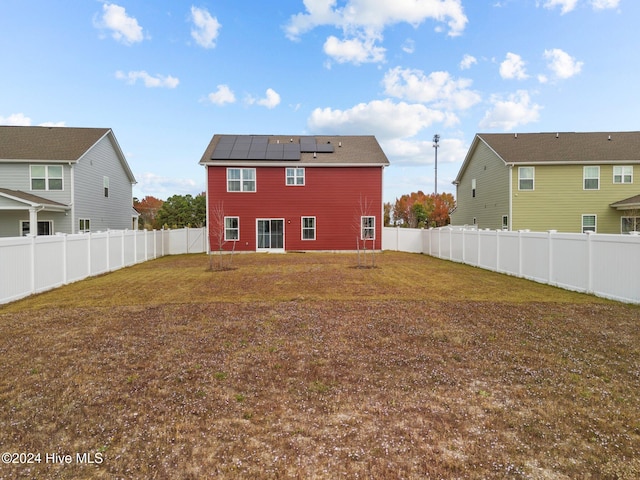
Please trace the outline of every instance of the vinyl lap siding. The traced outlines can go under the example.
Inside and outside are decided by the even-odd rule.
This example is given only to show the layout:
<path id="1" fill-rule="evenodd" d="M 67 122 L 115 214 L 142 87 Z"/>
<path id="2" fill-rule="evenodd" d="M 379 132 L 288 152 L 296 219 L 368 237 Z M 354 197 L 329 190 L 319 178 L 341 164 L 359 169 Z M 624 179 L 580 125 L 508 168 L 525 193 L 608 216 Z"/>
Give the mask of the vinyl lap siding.
<path id="1" fill-rule="evenodd" d="M 620 233 L 620 219 L 623 213 L 609 207 L 610 204 L 637 194 L 637 180 L 636 175 L 638 168 L 634 167 L 634 184 L 613 184 L 613 165 L 600 165 L 600 190 L 583 190 L 583 165 L 537 165 L 535 169 L 535 191 L 518 191 L 517 167 L 514 167 L 513 186 L 513 230 L 528 229 L 535 231 L 557 230 L 561 232 L 582 232 L 582 214 L 597 214 L 597 233 Z"/>
<path id="2" fill-rule="evenodd" d="M 77 232 L 79 219 L 90 219 L 91 231 L 103 231 L 109 229 L 132 229 L 132 185 L 120 161 L 108 136 L 100 140 L 76 165 L 74 173 L 75 181 L 75 220 L 74 231 Z M 104 197 L 103 176 L 109 177 L 109 197 Z"/>
<path id="3" fill-rule="evenodd" d="M 502 229 L 502 215 L 509 215 L 509 198 L 508 187 L 509 169 L 484 143 L 480 142 L 472 156 L 457 188 L 456 199 L 456 209 L 452 216 L 452 225 L 471 225 L 475 216 L 479 228 Z M 476 181 L 476 197 L 472 197 L 472 181 L 475 177 Z"/>
<path id="4" fill-rule="evenodd" d="M 212 216 L 212 206 L 223 201 L 224 215 L 240 217 L 240 239 L 236 245 L 235 250 L 256 251 L 256 218 L 284 219 L 285 237 L 285 250 L 354 250 L 359 233 L 360 211 L 360 198 L 371 203 L 370 209 L 366 214 L 376 217 L 376 248 L 380 248 L 382 223 L 382 167 L 305 167 L 305 186 L 285 186 L 285 167 L 256 167 L 256 192 L 226 192 L 226 167 L 208 166 L 210 210 L 209 227 L 215 229 L 215 222 Z M 301 240 L 301 220 L 303 216 L 316 217 L 316 240 Z M 230 250 L 233 242 L 227 242 L 223 249 Z M 216 248 L 217 241 L 211 237 L 212 248 Z"/>

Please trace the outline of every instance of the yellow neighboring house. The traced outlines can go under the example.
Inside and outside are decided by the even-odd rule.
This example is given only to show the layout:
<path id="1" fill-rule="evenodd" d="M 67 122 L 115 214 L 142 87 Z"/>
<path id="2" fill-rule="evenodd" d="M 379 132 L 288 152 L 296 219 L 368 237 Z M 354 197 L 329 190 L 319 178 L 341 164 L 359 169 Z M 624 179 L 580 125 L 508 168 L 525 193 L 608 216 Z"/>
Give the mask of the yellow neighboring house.
<path id="1" fill-rule="evenodd" d="M 561 133 L 543 133 L 477 134 L 474 139 L 454 183 L 457 189 L 456 208 L 451 216 L 453 225 L 475 225 L 479 228 L 517 230 L 573 232 L 624 233 L 640 231 L 640 178 L 635 178 L 640 172 L 640 132 Z"/>

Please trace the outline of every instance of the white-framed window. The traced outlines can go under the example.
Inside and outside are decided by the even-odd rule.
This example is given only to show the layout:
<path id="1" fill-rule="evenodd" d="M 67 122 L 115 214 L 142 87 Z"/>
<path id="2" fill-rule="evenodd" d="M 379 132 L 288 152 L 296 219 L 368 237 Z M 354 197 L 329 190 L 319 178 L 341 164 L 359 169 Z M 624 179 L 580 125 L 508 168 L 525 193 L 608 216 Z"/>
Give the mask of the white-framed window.
<path id="1" fill-rule="evenodd" d="M 301 236 L 302 234 L 302 240 L 316 240 L 316 217 L 302 217 L 301 227 L 302 229 Z"/>
<path id="2" fill-rule="evenodd" d="M 623 216 L 621 219 L 621 234 L 628 234 L 632 232 L 640 232 L 640 217 Z"/>
<path id="3" fill-rule="evenodd" d="M 600 166 L 585 166 L 583 170 L 583 190 L 599 190 Z"/>
<path id="4" fill-rule="evenodd" d="M 518 190 L 534 190 L 535 167 L 518 167 Z"/>
<path id="5" fill-rule="evenodd" d="M 256 172 L 255 168 L 227 168 L 227 192 L 256 192 Z"/>
<path id="6" fill-rule="evenodd" d="M 53 221 L 37 221 L 37 231 L 32 233 L 39 236 L 46 235 L 52 235 L 53 229 Z M 21 235 L 25 236 L 29 234 L 30 221 L 21 221 Z"/>
<path id="7" fill-rule="evenodd" d="M 633 183 L 633 166 L 613 166 L 613 184 L 629 184 Z"/>
<path id="8" fill-rule="evenodd" d="M 109 177 L 105 176 L 103 178 L 103 185 L 104 193 L 104 197 L 109 197 Z"/>
<path id="9" fill-rule="evenodd" d="M 361 240 L 375 239 L 375 216 L 361 216 Z"/>
<path id="10" fill-rule="evenodd" d="M 502 230 L 508 230 L 508 217 L 507 215 L 503 215 L 502 218 Z"/>
<path id="11" fill-rule="evenodd" d="M 90 232 L 90 219 L 79 219 L 79 232 L 81 233 L 85 233 Z"/>
<path id="12" fill-rule="evenodd" d="M 224 217 L 224 223 L 225 227 L 224 234 L 224 241 L 239 241 L 239 217 Z"/>
<path id="13" fill-rule="evenodd" d="M 63 167 L 60 165 L 30 165 L 31 189 L 33 190 L 58 191 L 63 190 Z"/>
<path id="14" fill-rule="evenodd" d="M 286 186 L 305 186 L 305 168 L 286 167 Z"/>
<path id="15" fill-rule="evenodd" d="M 591 232 L 597 232 L 597 216 L 594 214 L 582 214 L 582 233 Z"/>
<path id="16" fill-rule="evenodd" d="M 474 177 L 471 181 L 472 197 L 475 198 L 476 196 L 476 180 Z"/>

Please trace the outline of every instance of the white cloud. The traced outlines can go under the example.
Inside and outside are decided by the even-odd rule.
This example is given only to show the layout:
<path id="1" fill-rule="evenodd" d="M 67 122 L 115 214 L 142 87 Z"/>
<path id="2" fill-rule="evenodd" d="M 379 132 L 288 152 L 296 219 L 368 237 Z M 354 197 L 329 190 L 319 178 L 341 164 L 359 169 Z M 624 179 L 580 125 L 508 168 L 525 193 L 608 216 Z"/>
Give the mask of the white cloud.
<path id="1" fill-rule="evenodd" d="M 435 107 L 457 110 L 466 110 L 481 101 L 480 95 L 470 89 L 472 81 L 468 79 L 453 79 L 448 72 L 433 72 L 427 76 L 421 70 L 404 69 L 397 67 L 388 71 L 383 79 L 386 94 L 397 98 L 424 103 L 432 103 Z"/>
<path id="2" fill-rule="evenodd" d="M 507 79 L 515 79 L 522 80 L 528 78 L 528 75 L 526 74 L 525 63 L 522 59 L 521 56 L 510 52 L 508 52 L 504 61 L 500 65 L 499 71 L 502 78 Z"/>
<path id="3" fill-rule="evenodd" d="M 325 51 L 333 51 L 335 56 L 343 61 L 352 61 L 363 62 L 363 52 L 367 62 L 384 61 L 384 48 L 374 46 L 374 42 L 382 40 L 382 33 L 387 26 L 403 23 L 417 26 L 429 19 L 449 25 L 449 36 L 461 35 L 468 21 L 460 0 L 398 0 L 391 2 L 384 0 L 347 0 L 343 6 L 337 7 L 337 0 L 303 0 L 306 12 L 293 15 L 285 27 L 286 36 L 292 40 L 298 40 L 301 35 L 319 26 L 332 26 L 343 31 L 345 39 L 341 40 L 330 36 L 325 44 Z"/>
<path id="4" fill-rule="evenodd" d="M 543 7 L 548 9 L 552 9 L 558 6 L 561 8 L 561 14 L 564 14 L 574 10 L 579 0 L 544 0 Z"/>
<path id="5" fill-rule="evenodd" d="M 50 127 L 65 127 L 67 122 L 61 121 L 58 122 L 46 122 L 39 124 L 39 126 Z"/>
<path id="6" fill-rule="evenodd" d="M 459 65 L 459 66 L 461 70 L 465 70 L 471 68 L 473 65 L 478 63 L 476 58 L 474 56 L 467 54 L 465 54 L 462 60 Z"/>
<path id="7" fill-rule="evenodd" d="M 407 39 L 403 44 L 401 48 L 406 53 L 411 54 L 415 52 L 415 41 L 412 39 Z"/>
<path id="8" fill-rule="evenodd" d="M 0 125 L 17 126 L 31 126 L 31 118 L 27 117 L 22 113 L 14 113 L 16 114 L 11 114 L 7 117 L 0 116 Z"/>
<path id="9" fill-rule="evenodd" d="M 209 94 L 207 98 L 212 103 L 221 106 L 228 103 L 235 103 L 236 99 L 235 95 L 231 89 L 226 85 L 222 84 L 217 86 L 217 90 Z"/>
<path id="10" fill-rule="evenodd" d="M 333 58 L 339 63 L 345 63 L 350 62 L 357 65 L 363 63 L 375 63 L 384 61 L 385 49 L 374 45 L 374 38 L 341 40 L 334 36 L 329 36 L 326 41 L 323 48 L 325 53 L 329 56 Z"/>
<path id="11" fill-rule="evenodd" d="M 142 41 L 144 37 L 142 28 L 134 17 L 128 16 L 124 7 L 114 4 L 105 3 L 103 6 L 103 14 L 100 20 L 93 23 L 98 27 L 111 30 L 111 34 L 114 39 L 124 44 L 129 45 Z"/>
<path id="12" fill-rule="evenodd" d="M 544 0 L 542 3 L 543 8 L 552 9 L 559 6 L 561 10 L 560 14 L 564 14 L 573 11 L 577 6 L 580 0 Z M 589 2 L 595 11 L 596 10 L 613 9 L 619 7 L 620 0 L 590 0 Z"/>
<path id="13" fill-rule="evenodd" d="M 433 164 L 435 159 L 433 144 L 432 140 L 420 140 L 393 139 L 382 142 L 381 146 L 387 156 L 393 159 L 393 166 L 404 165 L 418 165 Z M 439 145 L 438 159 L 439 163 L 459 163 L 461 158 L 466 156 L 468 148 L 461 139 L 453 138 L 441 138 Z"/>
<path id="14" fill-rule="evenodd" d="M 552 71 L 556 78 L 563 79 L 567 79 L 580 73 L 584 62 L 578 61 L 562 50 L 560 49 L 554 49 L 550 50 L 545 50 L 544 56 L 548 61 L 548 68 Z"/>
<path id="15" fill-rule="evenodd" d="M 521 90 L 504 99 L 497 95 L 491 96 L 492 109 L 486 113 L 479 126 L 482 128 L 495 129 L 500 129 L 506 131 L 511 130 L 518 126 L 537 121 L 539 117 L 541 106 L 531 102 L 528 92 Z"/>
<path id="16" fill-rule="evenodd" d="M 359 104 L 347 110 L 343 110 L 328 108 L 316 108 L 311 114 L 307 122 L 310 131 L 314 133 L 334 134 L 339 131 L 343 134 L 373 134 L 382 140 L 412 137 L 425 128 L 435 123 L 444 121 L 449 118 L 442 112 L 428 108 L 422 104 L 395 103 L 389 99 Z"/>
<path id="17" fill-rule="evenodd" d="M 208 49 L 216 46 L 215 40 L 217 39 L 221 26 L 216 17 L 212 17 L 210 13 L 206 9 L 202 9 L 192 6 L 191 9 L 191 21 L 195 24 L 191 31 L 191 35 L 198 45 Z"/>
<path id="18" fill-rule="evenodd" d="M 144 195 L 151 195 L 161 199 L 166 199 L 171 196 L 176 195 L 196 195 L 205 190 L 204 182 L 186 178 L 167 177 L 149 172 L 145 172 L 140 174 L 136 173 L 135 175 L 137 183 L 134 187 L 135 192 L 140 192 Z"/>
<path id="19" fill-rule="evenodd" d="M 620 0 L 592 0 L 591 3 L 594 9 L 597 10 L 610 9 L 617 8 L 619 4 Z"/>
<path id="20" fill-rule="evenodd" d="M 150 75 L 145 71 L 131 71 L 126 74 L 121 71 L 117 71 L 115 75 L 117 79 L 124 80 L 130 84 L 135 84 L 138 80 L 142 80 L 146 88 L 158 88 L 160 87 L 173 89 L 177 87 L 179 83 L 179 79 L 171 76 L 156 75 L 155 77 Z"/>
<path id="21" fill-rule="evenodd" d="M 266 91 L 266 96 L 260 99 L 256 99 L 251 96 L 247 96 L 245 100 L 247 104 L 251 105 L 256 104 L 267 108 L 272 109 L 279 105 L 281 101 L 281 96 L 274 90 L 269 87 Z"/>

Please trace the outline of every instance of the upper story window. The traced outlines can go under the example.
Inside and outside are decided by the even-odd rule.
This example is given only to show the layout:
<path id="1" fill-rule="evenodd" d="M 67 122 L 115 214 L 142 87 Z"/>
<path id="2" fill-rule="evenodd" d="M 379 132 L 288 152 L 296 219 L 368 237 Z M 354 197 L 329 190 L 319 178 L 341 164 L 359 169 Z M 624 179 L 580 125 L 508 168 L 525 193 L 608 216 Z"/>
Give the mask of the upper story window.
<path id="1" fill-rule="evenodd" d="M 305 183 L 305 168 L 286 168 L 286 185 L 291 186 L 303 186 Z"/>
<path id="2" fill-rule="evenodd" d="M 227 168 L 227 192 L 256 192 L 256 172 L 255 168 Z"/>
<path id="3" fill-rule="evenodd" d="M 472 195 L 473 198 L 477 197 L 476 196 L 476 180 L 474 177 L 471 181 Z"/>
<path id="4" fill-rule="evenodd" d="M 109 197 L 109 177 L 105 176 L 103 178 L 103 185 L 104 193 L 104 197 Z"/>
<path id="5" fill-rule="evenodd" d="M 583 170 L 583 190 L 599 190 L 599 186 L 600 166 L 585 166 Z"/>
<path id="6" fill-rule="evenodd" d="M 613 184 L 629 184 L 633 183 L 633 166 L 613 166 Z"/>
<path id="7" fill-rule="evenodd" d="M 534 190 L 534 185 L 535 167 L 518 167 L 518 190 Z"/>
<path id="8" fill-rule="evenodd" d="M 63 167 L 60 165 L 30 165 L 31 189 L 33 190 L 63 190 Z"/>

